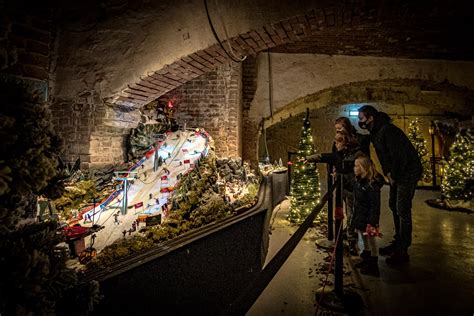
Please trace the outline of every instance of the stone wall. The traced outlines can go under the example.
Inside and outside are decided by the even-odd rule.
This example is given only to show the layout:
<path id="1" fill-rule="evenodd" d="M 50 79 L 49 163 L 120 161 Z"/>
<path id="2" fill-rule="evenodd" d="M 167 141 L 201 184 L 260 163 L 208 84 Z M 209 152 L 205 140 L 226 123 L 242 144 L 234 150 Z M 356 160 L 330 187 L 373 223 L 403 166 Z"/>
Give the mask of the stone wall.
<path id="1" fill-rule="evenodd" d="M 271 49 L 287 52 L 298 52 L 299 48 L 307 53 L 441 59 L 472 60 L 474 53 L 469 40 L 464 39 L 457 30 L 472 29 L 472 11 L 468 0 L 459 1 L 454 7 L 451 1 L 440 1 L 428 5 L 424 2 L 402 1 L 391 3 L 380 1 L 313 1 L 309 0 L 289 1 L 246 0 L 217 3 L 210 2 L 207 11 L 202 0 L 174 1 L 170 0 L 154 1 L 137 0 L 133 1 L 87 1 L 77 2 L 67 8 L 60 16 L 61 25 L 60 54 L 60 77 L 68 79 L 62 83 L 61 94 L 77 89 L 82 90 L 85 84 L 97 84 L 102 98 L 108 102 L 130 106 L 141 107 L 169 91 L 229 61 Z M 218 44 L 209 24 L 210 19 L 223 45 Z"/>
<path id="2" fill-rule="evenodd" d="M 241 75 L 241 64 L 232 63 L 221 66 L 215 71 L 203 75 L 171 91 L 159 99 L 164 100 L 171 100 L 176 108 L 175 117 L 180 125 L 186 124 L 187 127 L 202 127 L 206 129 L 214 139 L 216 151 L 217 155 L 221 157 L 240 157 L 242 150 L 242 133 L 241 120 L 242 116 L 241 95 L 242 88 Z"/>
<path id="3" fill-rule="evenodd" d="M 51 12 L 47 10 L 41 10 L 33 13 L 23 10 L 16 9 L 11 11 L 2 9 L 0 16 L 0 57 L 0 67 L 1 73 L 42 81 L 49 80 L 50 60 L 55 33 L 53 27 Z"/>
<path id="4" fill-rule="evenodd" d="M 56 98 L 52 106 L 54 122 L 65 141 L 66 145 L 65 161 L 74 161 L 80 157 L 82 168 L 87 168 L 91 166 L 97 166 L 123 163 L 126 159 L 126 140 L 132 127 L 136 126 L 139 120 L 138 111 L 134 111 L 130 113 L 111 105 L 104 103 L 100 98 L 97 92 L 93 90 L 86 90 L 79 93 L 72 98 Z"/>
<path id="5" fill-rule="evenodd" d="M 219 8 L 210 2 L 209 15 L 223 41 L 222 27 L 226 25 L 229 41 L 224 43 L 227 51 L 232 47 L 236 56 L 253 55 L 273 48 L 282 52 L 298 52 L 298 46 L 307 52 L 325 54 L 363 54 L 368 56 L 358 57 L 306 54 L 271 54 L 273 78 L 268 80 L 268 53 L 260 54 L 257 59 L 248 57 L 243 66 L 244 79 L 223 80 L 230 83 L 225 92 L 218 92 L 219 84 L 209 96 L 198 96 L 199 83 L 193 88 L 192 97 L 187 98 L 181 114 L 199 118 L 188 118 L 190 124 L 199 121 L 209 121 L 207 128 L 215 135 L 221 155 L 243 155 L 245 159 L 257 160 L 257 138 L 260 122 L 269 117 L 270 103 L 273 113 L 272 119 L 263 122 L 268 126 L 304 110 L 305 104 L 292 101 L 326 89 L 360 81 L 405 78 L 442 82 L 446 80 L 457 85 L 472 86 L 456 80 L 460 73 L 472 74 L 472 63 L 464 62 L 374 57 L 387 56 L 418 58 L 472 59 L 472 48 L 468 47 L 469 41 L 459 40 L 451 28 L 465 24 L 452 24 L 460 13 L 471 12 L 463 9 L 468 0 L 453 9 L 445 0 L 433 6 L 405 3 L 397 8 L 392 4 L 336 1 L 280 1 L 276 2 L 244 0 L 230 3 L 221 3 Z M 41 82 L 45 91 L 52 90 L 55 124 L 66 139 L 69 159 L 81 158 L 85 165 L 121 162 L 124 158 L 124 144 L 129 130 L 137 125 L 140 107 L 162 95 L 207 73 L 211 76 L 225 68 L 231 58 L 218 44 L 209 27 L 207 14 L 202 1 L 167 1 L 154 2 L 138 0 L 120 2 L 77 2 L 70 6 L 56 8 L 55 20 L 37 10 L 33 13 L 3 12 L 0 19 L 1 31 L 0 64 L 2 73 Z M 212 102 L 212 95 L 217 101 L 212 103 L 216 108 L 206 111 L 191 105 L 197 99 L 203 104 Z M 242 94 L 242 111 L 235 101 L 235 93 Z M 207 116 L 216 109 L 225 111 L 213 117 Z M 269 98 L 269 86 L 273 86 L 272 103 Z M 226 123 L 226 128 L 218 127 L 217 121 Z M 243 83 L 243 90 L 232 87 Z M 244 116 L 239 124 L 241 110 Z M 58 24 L 57 34 L 53 29 Z M 290 103 L 296 107 L 286 107 Z"/>
<path id="6" fill-rule="evenodd" d="M 254 56 L 250 56 L 242 63 L 242 103 L 243 107 L 242 118 L 242 134 L 243 140 L 242 157 L 244 157 L 252 163 L 252 167 L 255 168 L 257 159 L 258 158 L 257 151 L 258 148 L 257 143 L 259 132 L 259 122 L 251 119 L 249 113 L 253 99 L 254 99 L 257 88 L 257 58 Z"/>

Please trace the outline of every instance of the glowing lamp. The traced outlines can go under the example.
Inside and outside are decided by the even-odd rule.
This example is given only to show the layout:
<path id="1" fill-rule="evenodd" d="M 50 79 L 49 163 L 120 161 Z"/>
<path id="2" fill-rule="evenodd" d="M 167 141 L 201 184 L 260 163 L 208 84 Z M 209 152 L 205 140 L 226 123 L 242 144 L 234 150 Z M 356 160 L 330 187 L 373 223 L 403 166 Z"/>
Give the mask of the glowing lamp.
<path id="1" fill-rule="evenodd" d="M 429 128 L 429 133 L 430 135 L 434 135 L 435 130 L 435 126 L 434 122 L 431 122 L 431 124 Z"/>

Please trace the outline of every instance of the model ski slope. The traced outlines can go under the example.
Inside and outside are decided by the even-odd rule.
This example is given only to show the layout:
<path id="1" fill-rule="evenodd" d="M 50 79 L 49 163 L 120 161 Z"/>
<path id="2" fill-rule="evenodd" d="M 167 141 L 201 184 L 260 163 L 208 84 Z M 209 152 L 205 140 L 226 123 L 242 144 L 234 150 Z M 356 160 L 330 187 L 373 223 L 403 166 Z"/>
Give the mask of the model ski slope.
<path id="1" fill-rule="evenodd" d="M 123 186 L 118 190 L 113 192 L 106 200 L 94 207 L 82 212 L 79 216 L 79 223 L 84 226 L 100 225 L 104 227 L 96 233 L 94 247 L 99 251 L 116 240 L 125 236 L 129 236 L 137 232 L 140 225 L 145 223 L 138 223 L 136 219 L 151 215 L 161 214 L 165 218 L 168 199 L 180 177 L 190 171 L 201 157 L 208 154 L 208 133 L 201 131 L 180 130 L 176 132 L 168 132 L 165 139 L 157 142 L 158 150 L 157 155 L 154 149 L 150 150 L 138 163 L 129 170 L 130 174 L 119 174 L 118 178 L 135 178 L 129 181 L 127 190 L 128 206 L 125 213 L 123 207 L 124 192 Z M 87 247 L 92 242 L 89 235 L 85 240 Z M 154 164 L 162 161 L 162 163 L 154 172 Z"/>

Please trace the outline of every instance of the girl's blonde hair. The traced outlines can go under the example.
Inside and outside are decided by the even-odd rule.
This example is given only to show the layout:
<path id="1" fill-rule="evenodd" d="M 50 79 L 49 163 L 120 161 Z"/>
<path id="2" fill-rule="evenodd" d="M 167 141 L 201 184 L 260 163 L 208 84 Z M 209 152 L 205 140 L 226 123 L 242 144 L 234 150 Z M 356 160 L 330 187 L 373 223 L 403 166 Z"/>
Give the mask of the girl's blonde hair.
<path id="1" fill-rule="evenodd" d="M 366 178 L 371 182 L 375 179 L 378 174 L 374 162 L 366 155 L 361 155 L 356 157 L 356 160 L 359 160 L 362 168 L 366 171 Z"/>

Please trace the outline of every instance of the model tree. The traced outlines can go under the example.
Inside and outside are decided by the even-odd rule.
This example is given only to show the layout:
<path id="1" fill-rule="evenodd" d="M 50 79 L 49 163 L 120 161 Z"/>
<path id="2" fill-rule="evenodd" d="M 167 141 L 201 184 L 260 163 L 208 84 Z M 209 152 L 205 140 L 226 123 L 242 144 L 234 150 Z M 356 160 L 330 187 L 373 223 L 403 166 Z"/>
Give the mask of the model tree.
<path id="1" fill-rule="evenodd" d="M 97 296 L 97 284 L 86 283 L 80 290 L 76 285 L 77 279 L 75 271 L 66 267 L 67 250 L 58 246 L 62 239 L 55 222 L 35 223 L 37 195 L 50 195 L 62 191 L 51 182 L 61 173 L 58 166 L 61 149 L 61 142 L 53 127 L 50 109 L 35 95 L 30 94 L 26 88 L 12 84 L 3 83 L 0 88 L 0 136 L 2 140 L 0 149 L 0 314 L 5 315 L 61 314 L 70 309 L 75 313 L 90 311 L 90 305 Z"/>
<path id="2" fill-rule="evenodd" d="M 450 149 L 450 155 L 445 166 L 441 187 L 443 197 L 449 200 L 457 200 L 468 201 L 474 198 L 474 192 L 472 187 L 474 171 L 474 148 L 471 140 L 472 136 L 469 130 L 463 130 L 458 133 L 455 140 Z"/>
<path id="3" fill-rule="evenodd" d="M 290 208 L 288 216 L 288 220 L 294 223 L 301 223 L 310 213 L 320 200 L 320 192 L 319 173 L 315 162 L 306 162 L 304 158 L 315 153 L 315 152 L 309 118 L 309 110 L 308 108 L 302 129 L 301 137 L 297 154 L 297 158 L 293 166 L 293 170 L 290 191 Z"/>
<path id="4" fill-rule="evenodd" d="M 428 152 L 426 144 L 426 140 L 423 137 L 420 128 L 420 122 L 418 118 L 410 122 L 408 129 L 408 137 L 411 142 L 415 148 L 421 161 L 423 167 L 423 171 L 422 178 L 423 182 L 431 182 L 432 176 L 430 168 L 430 164 L 429 160 L 427 156 Z"/>

